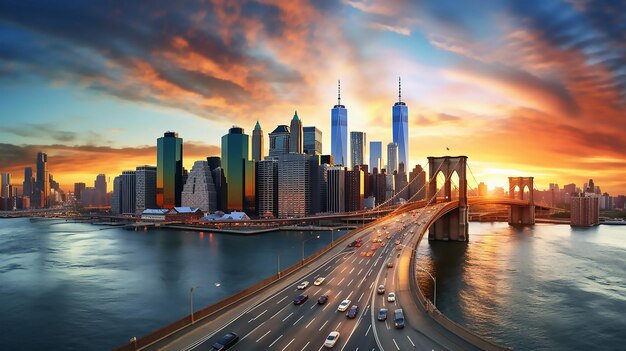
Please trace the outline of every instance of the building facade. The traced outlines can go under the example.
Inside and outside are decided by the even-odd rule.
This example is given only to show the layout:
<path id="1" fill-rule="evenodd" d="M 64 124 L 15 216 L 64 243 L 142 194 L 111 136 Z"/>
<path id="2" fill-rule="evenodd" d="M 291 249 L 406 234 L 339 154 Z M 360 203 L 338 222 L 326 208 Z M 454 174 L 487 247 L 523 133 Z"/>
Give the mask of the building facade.
<path id="1" fill-rule="evenodd" d="M 256 206 L 259 217 L 264 218 L 278 217 L 278 160 L 269 158 L 265 160 L 257 162 L 255 166 L 256 180 Z"/>
<path id="2" fill-rule="evenodd" d="M 303 153 L 303 128 L 302 123 L 298 116 L 297 112 L 296 110 L 290 124 L 290 129 L 289 152 L 291 153 Z"/>
<path id="3" fill-rule="evenodd" d="M 323 135 L 321 130 L 316 127 L 312 126 L 303 127 L 303 152 L 310 155 L 322 155 L 322 137 Z"/>
<path id="4" fill-rule="evenodd" d="M 37 154 L 36 165 L 36 177 L 33 201 L 31 201 L 31 207 L 38 208 L 45 208 L 49 207 L 49 200 L 50 188 L 48 166 L 48 158 L 46 153 L 40 152 Z"/>
<path id="5" fill-rule="evenodd" d="M 347 170 L 345 173 L 345 190 L 346 200 L 345 209 L 347 212 L 358 211 L 364 209 L 364 199 L 365 189 L 364 191 L 365 175 L 361 169 L 357 168 L 352 170 Z"/>
<path id="6" fill-rule="evenodd" d="M 401 90 L 400 79 L 399 81 L 398 102 L 395 103 L 392 108 L 392 125 L 393 141 L 397 146 L 398 149 L 397 164 L 403 164 L 407 170 L 409 167 L 409 148 L 408 125 L 408 106 L 401 99 Z M 388 170 L 390 174 L 393 171 Z"/>
<path id="7" fill-rule="evenodd" d="M 365 164 L 366 133 L 364 132 L 352 131 L 350 134 L 350 140 L 351 166 L 353 169 L 360 165 Z"/>
<path id="8" fill-rule="evenodd" d="M 387 145 L 387 165 L 386 169 L 388 175 L 391 175 L 398 170 L 398 146 L 397 144 L 392 142 Z"/>
<path id="9" fill-rule="evenodd" d="M 183 207 L 189 207 L 198 208 L 202 211 L 207 212 L 215 212 L 217 208 L 217 196 L 211 171 L 207 161 L 200 160 L 202 161 L 195 161 L 183 189 L 181 202 Z"/>
<path id="10" fill-rule="evenodd" d="M 571 226 L 583 226 L 585 227 L 599 225 L 599 199 L 595 196 L 585 196 L 584 194 L 580 196 L 575 196 L 571 198 Z"/>
<path id="11" fill-rule="evenodd" d="M 342 213 L 346 211 L 345 207 L 346 197 L 345 189 L 346 183 L 346 172 L 345 167 L 337 166 L 327 168 L 327 211 L 334 213 Z"/>
<path id="12" fill-rule="evenodd" d="M 32 167 L 25 167 L 24 172 L 24 179 L 23 184 L 22 193 L 24 197 L 32 197 L 32 193 L 34 188 L 34 185 L 35 181 L 33 177 L 33 171 Z"/>
<path id="13" fill-rule="evenodd" d="M 121 197 L 122 187 L 121 176 L 115 176 L 113 183 L 113 190 L 111 198 L 111 213 L 115 215 L 121 214 Z M 83 197 L 89 188 L 82 192 Z M 92 191 L 95 193 L 95 190 Z"/>
<path id="14" fill-rule="evenodd" d="M 335 164 L 346 166 L 348 165 L 348 138 L 347 127 L 348 113 L 346 107 L 341 104 L 340 93 L 339 89 L 338 102 L 331 110 L 331 155 L 333 156 Z"/>
<path id="15" fill-rule="evenodd" d="M 256 162 L 263 160 L 264 156 L 264 141 L 263 132 L 260 125 L 258 120 L 253 131 L 252 138 L 252 160 Z"/>
<path id="16" fill-rule="evenodd" d="M 312 161 L 310 155 L 293 153 L 281 156 L 278 160 L 278 213 L 280 218 L 297 217 L 302 217 L 311 213 L 311 165 Z"/>
<path id="17" fill-rule="evenodd" d="M 142 214 L 144 210 L 157 208 L 156 194 L 157 174 L 157 167 L 146 165 L 136 167 L 135 173 L 136 175 L 136 182 L 135 189 L 136 193 L 135 208 L 135 213 L 138 215 Z"/>
<path id="18" fill-rule="evenodd" d="M 372 173 L 375 168 L 380 172 L 383 167 L 382 148 L 382 141 L 372 141 L 370 144 L 369 156 L 370 154 L 369 168 Z"/>
<path id="19" fill-rule="evenodd" d="M 135 214 L 136 208 L 136 175 L 135 171 L 123 171 L 121 177 L 121 189 L 120 198 L 121 214 Z"/>
<path id="20" fill-rule="evenodd" d="M 231 127 L 227 135 L 223 136 L 221 142 L 222 147 L 221 151 L 222 153 L 221 162 L 227 185 L 226 198 L 226 207 L 228 211 L 244 211 L 248 213 L 254 212 L 255 195 L 254 174 L 254 163 L 250 159 L 249 136 L 245 134 L 243 128 L 235 127 Z M 224 193 L 222 190 L 222 197 Z"/>
<path id="21" fill-rule="evenodd" d="M 289 126 L 283 125 L 278 125 L 269 135 L 270 144 L 269 147 L 269 157 L 278 157 L 289 153 L 290 138 L 291 134 L 290 131 Z"/>
<path id="22" fill-rule="evenodd" d="M 181 195 L 183 184 L 183 139 L 178 137 L 178 133 L 172 132 L 166 132 L 163 137 L 157 138 L 157 185 L 156 189 L 157 201 L 157 206 L 164 208 L 172 208 L 181 204 Z"/>

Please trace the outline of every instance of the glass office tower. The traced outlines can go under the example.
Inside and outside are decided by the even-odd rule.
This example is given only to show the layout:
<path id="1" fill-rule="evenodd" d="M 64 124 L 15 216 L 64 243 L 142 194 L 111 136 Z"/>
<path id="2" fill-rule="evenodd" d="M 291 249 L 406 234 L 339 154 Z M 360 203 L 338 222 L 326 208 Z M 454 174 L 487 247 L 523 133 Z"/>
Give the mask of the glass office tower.
<path id="1" fill-rule="evenodd" d="M 344 105 L 341 105 L 340 98 L 340 86 L 339 84 L 338 104 L 331 109 L 331 155 L 333 156 L 335 164 L 347 166 L 348 159 L 347 156 L 348 141 L 347 124 L 347 110 Z"/>
<path id="2" fill-rule="evenodd" d="M 396 102 L 392 108 L 392 123 L 393 143 L 396 143 L 398 147 L 398 164 L 404 164 L 404 170 L 409 169 L 409 150 L 408 127 L 408 107 L 405 103 L 401 101 L 401 91 L 400 78 L 399 80 L 399 89 L 398 102 Z"/>
<path id="3" fill-rule="evenodd" d="M 254 212 L 255 195 L 254 172 L 254 164 L 250 159 L 249 136 L 244 133 L 244 129 L 239 127 L 231 127 L 227 135 L 223 136 L 221 141 L 222 149 L 221 148 L 222 156 L 221 161 L 227 185 L 227 197 L 226 206 L 228 211 L 239 211 Z"/>
<path id="4" fill-rule="evenodd" d="M 173 208 L 181 205 L 181 195 L 183 187 L 183 139 L 178 137 L 178 133 L 172 132 L 166 132 L 163 137 L 157 138 L 157 206 L 164 208 Z"/>
<path id="5" fill-rule="evenodd" d="M 382 141 L 370 141 L 370 160 L 369 167 L 371 173 L 373 170 L 375 168 L 380 172 L 383 167 L 382 148 Z"/>

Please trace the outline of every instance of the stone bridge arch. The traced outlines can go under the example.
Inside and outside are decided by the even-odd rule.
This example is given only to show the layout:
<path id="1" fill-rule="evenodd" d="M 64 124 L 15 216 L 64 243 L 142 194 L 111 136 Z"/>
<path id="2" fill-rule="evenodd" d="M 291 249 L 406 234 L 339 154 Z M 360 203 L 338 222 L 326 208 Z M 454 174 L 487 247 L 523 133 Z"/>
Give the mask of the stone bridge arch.
<path id="1" fill-rule="evenodd" d="M 519 200 L 524 200 L 528 201 L 528 205 L 511 205 L 509 209 L 509 225 L 534 225 L 535 223 L 534 185 L 534 177 L 509 177 L 509 198 Z M 524 191 L 527 187 L 529 192 L 528 198 L 524 198 Z M 520 188 L 519 192 L 513 191 L 516 187 Z"/>
<path id="2" fill-rule="evenodd" d="M 459 193 L 459 208 L 452 211 L 446 214 L 436 221 L 429 229 L 429 240 L 435 240 L 468 241 L 468 212 L 467 189 L 467 156 L 443 156 L 441 157 L 428 157 L 429 169 L 429 185 L 428 198 L 438 197 L 443 196 L 443 201 L 448 202 L 452 200 L 452 186 L 451 178 L 455 171 L 459 179 L 458 189 Z M 442 188 L 444 194 L 437 194 L 437 177 L 441 172 L 445 180 Z"/>

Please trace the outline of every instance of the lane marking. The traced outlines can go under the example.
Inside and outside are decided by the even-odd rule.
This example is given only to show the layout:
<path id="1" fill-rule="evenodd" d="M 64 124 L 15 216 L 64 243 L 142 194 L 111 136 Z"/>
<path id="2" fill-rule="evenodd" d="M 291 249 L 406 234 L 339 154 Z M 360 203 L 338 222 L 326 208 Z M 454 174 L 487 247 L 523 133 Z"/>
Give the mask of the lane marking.
<path id="1" fill-rule="evenodd" d="M 310 344 L 310 340 L 309 342 L 307 342 L 303 348 L 300 350 L 302 351 L 306 349 L 306 347 Z"/>
<path id="2" fill-rule="evenodd" d="M 355 269 L 355 267 L 353 267 L 349 273 L 350 274 L 352 274 Z"/>
<path id="3" fill-rule="evenodd" d="M 413 347 L 415 347 L 415 345 L 409 336 L 407 335 L 408 340 L 409 340 Z"/>
<path id="4" fill-rule="evenodd" d="M 240 339 L 242 340 L 244 339 L 254 332 L 264 324 L 265 324 L 265 321 L 263 322 L 258 326 L 251 331 L 243 337 Z"/>
<path id="5" fill-rule="evenodd" d="M 279 340 L 283 337 L 282 333 L 281 336 L 280 336 L 273 342 L 268 346 L 271 347 Z"/>
<path id="6" fill-rule="evenodd" d="M 308 326 L 317 318 L 314 318 L 304 327 L 306 328 L 310 327 Z"/>
<path id="7" fill-rule="evenodd" d="M 341 279 L 341 281 L 336 285 L 341 285 L 341 284 L 345 279 L 345 277 Z"/>
<path id="8" fill-rule="evenodd" d="M 361 268 L 357 274 L 357 276 L 360 275 L 363 270 L 363 268 Z"/>
<path id="9" fill-rule="evenodd" d="M 350 286 L 354 280 L 353 278 L 347 285 L 348 286 Z"/>
<path id="10" fill-rule="evenodd" d="M 314 308 L 316 304 L 314 304 L 309 308 L 312 309 Z"/>
<path id="11" fill-rule="evenodd" d="M 286 317 L 281 321 L 283 322 L 291 316 L 293 315 L 293 312 L 291 313 Z"/>
<path id="12" fill-rule="evenodd" d="M 287 298 L 289 296 L 285 296 L 285 297 L 276 303 L 277 304 L 279 304 Z"/>
<path id="13" fill-rule="evenodd" d="M 361 302 L 360 301 L 362 298 L 364 294 L 364 292 L 362 293 L 361 294 L 358 299 L 357 302 Z"/>
<path id="14" fill-rule="evenodd" d="M 293 323 L 293 325 L 295 325 L 305 316 L 301 316 L 300 318 Z"/>
<path id="15" fill-rule="evenodd" d="M 280 314 L 283 310 L 291 305 L 292 304 L 288 304 L 271 317 L 269 318 L 271 319 L 275 317 L 276 315 Z"/>
<path id="16" fill-rule="evenodd" d="M 248 323 L 252 322 L 253 321 L 254 321 L 260 317 L 265 313 L 267 312 L 267 309 L 265 310 L 257 316 L 254 318 L 249 320 Z"/>
<path id="17" fill-rule="evenodd" d="M 371 323 L 368 327 L 367 331 L 366 331 L 365 335 L 366 337 L 371 329 L 372 326 Z"/>
<path id="18" fill-rule="evenodd" d="M 255 341 L 257 342 L 257 343 L 272 331 L 270 330 L 268 330 L 265 334 Z"/>
<path id="19" fill-rule="evenodd" d="M 399 348 L 397 343 L 396 343 L 395 339 L 392 338 L 393 342 L 395 345 L 398 351 L 401 349 Z"/>
<path id="20" fill-rule="evenodd" d="M 351 294 L 348 294 L 347 298 L 351 298 L 350 297 L 354 292 L 354 290 L 349 293 Z"/>
<path id="21" fill-rule="evenodd" d="M 286 349 L 287 349 L 288 346 L 292 343 L 294 343 L 292 342 L 296 339 L 294 338 L 281 350 L 284 351 Z"/>
<path id="22" fill-rule="evenodd" d="M 342 273 L 349 267 L 344 267 L 341 271 L 340 273 Z"/>
<path id="23" fill-rule="evenodd" d="M 339 322 L 339 323 L 335 329 L 333 330 L 338 330 L 340 326 L 342 323 L 343 322 Z"/>
<path id="24" fill-rule="evenodd" d="M 324 323 L 318 330 L 319 331 L 321 331 L 328 322 L 328 320 L 325 322 Z"/>

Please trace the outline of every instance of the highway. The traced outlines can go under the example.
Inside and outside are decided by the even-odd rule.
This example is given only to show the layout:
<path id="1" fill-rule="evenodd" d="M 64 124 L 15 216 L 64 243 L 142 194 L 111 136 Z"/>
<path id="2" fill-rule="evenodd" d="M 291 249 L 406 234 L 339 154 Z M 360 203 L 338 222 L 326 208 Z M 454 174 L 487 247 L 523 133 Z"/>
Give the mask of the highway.
<path id="1" fill-rule="evenodd" d="M 228 332 L 235 332 L 240 339 L 230 350 L 322 350 L 325 339 L 331 331 L 338 331 L 340 335 L 334 349 L 341 350 L 473 350 L 478 349 L 441 327 L 423 312 L 416 303 L 409 290 L 408 275 L 411 251 L 419 239 L 420 234 L 427 230 L 423 227 L 438 211 L 437 204 L 425 210 L 418 210 L 392 217 L 367 229 L 344 242 L 343 247 L 330 252 L 329 257 L 319 265 L 287 277 L 285 284 L 273 288 L 258 298 L 250 300 L 245 308 L 219 326 L 213 321 L 163 348 L 163 350 L 210 350 L 212 345 Z M 348 299 L 360 309 L 355 319 L 347 318 L 346 313 L 336 310 L 343 299 Z M 402 330 L 394 328 L 394 311 L 398 308 L 404 308 L 406 325 Z M 376 318 L 381 306 L 388 309 L 388 320 L 379 322 Z M 298 306 L 293 303 L 294 298 L 301 294 L 308 294 L 308 300 Z M 330 298 L 323 306 L 317 303 L 318 297 L 326 293 Z M 357 238 L 362 239 L 360 247 L 344 247 Z M 387 302 L 388 292 L 397 292 L 396 302 Z M 311 284 L 303 291 L 296 288 L 304 280 Z M 385 285 L 385 293 L 380 295 L 375 292 L 380 284 Z M 318 277 L 325 277 L 324 281 L 319 287 L 313 284 Z M 393 267 L 387 268 L 387 262 L 393 262 Z M 383 243 L 372 242 L 380 238 Z"/>

